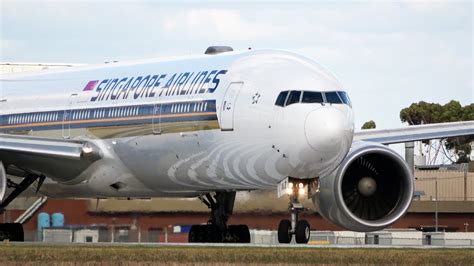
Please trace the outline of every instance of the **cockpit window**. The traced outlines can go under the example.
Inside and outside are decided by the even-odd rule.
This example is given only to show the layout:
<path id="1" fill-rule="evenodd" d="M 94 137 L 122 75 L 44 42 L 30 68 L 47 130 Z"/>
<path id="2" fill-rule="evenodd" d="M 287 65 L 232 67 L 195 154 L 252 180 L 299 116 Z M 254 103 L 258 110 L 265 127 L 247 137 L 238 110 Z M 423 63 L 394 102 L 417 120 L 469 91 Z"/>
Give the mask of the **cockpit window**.
<path id="1" fill-rule="evenodd" d="M 288 91 L 281 91 L 275 103 L 275 105 L 283 107 L 288 94 Z"/>
<path id="2" fill-rule="evenodd" d="M 343 103 L 342 101 L 336 92 L 327 92 L 325 93 L 326 99 L 326 101 L 329 103 L 337 104 L 338 103 Z"/>
<path id="3" fill-rule="evenodd" d="M 321 92 L 308 91 L 304 91 L 303 93 L 302 102 L 305 103 L 323 103 L 324 101 Z"/>
<path id="4" fill-rule="evenodd" d="M 296 103 L 299 103 L 300 101 L 300 99 L 301 91 L 291 91 L 287 101 L 286 104 L 286 106 Z"/>
<path id="5" fill-rule="evenodd" d="M 339 91 L 337 92 L 340 97 L 341 98 L 343 102 L 351 107 L 352 107 L 351 101 L 350 100 L 346 92 L 343 91 Z"/>
<path id="6" fill-rule="evenodd" d="M 282 107 L 297 103 L 322 103 L 341 104 L 345 104 L 352 108 L 351 102 L 346 92 L 342 91 L 331 91 L 327 92 L 309 91 L 281 91 L 276 100 L 275 105 Z"/>

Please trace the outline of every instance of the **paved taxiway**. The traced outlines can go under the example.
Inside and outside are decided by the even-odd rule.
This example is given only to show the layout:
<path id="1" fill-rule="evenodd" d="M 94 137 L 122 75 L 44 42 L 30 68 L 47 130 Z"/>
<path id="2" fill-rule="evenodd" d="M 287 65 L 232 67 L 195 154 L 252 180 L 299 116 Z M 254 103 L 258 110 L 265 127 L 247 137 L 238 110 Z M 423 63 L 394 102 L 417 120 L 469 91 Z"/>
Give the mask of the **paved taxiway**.
<path id="1" fill-rule="evenodd" d="M 314 249 L 328 248 L 349 249 L 365 248 L 374 249 L 449 249 L 474 249 L 474 246 L 447 246 L 425 245 L 332 245 L 330 244 L 326 245 L 304 244 L 246 244 L 224 243 L 138 243 L 116 242 L 85 243 L 43 242 L 9 242 L 8 245 L 47 246 L 90 246 L 107 247 L 120 246 L 125 247 L 129 246 L 131 247 L 135 246 L 158 247 L 225 247 L 246 248 L 250 247 L 261 248 L 291 248 Z"/>

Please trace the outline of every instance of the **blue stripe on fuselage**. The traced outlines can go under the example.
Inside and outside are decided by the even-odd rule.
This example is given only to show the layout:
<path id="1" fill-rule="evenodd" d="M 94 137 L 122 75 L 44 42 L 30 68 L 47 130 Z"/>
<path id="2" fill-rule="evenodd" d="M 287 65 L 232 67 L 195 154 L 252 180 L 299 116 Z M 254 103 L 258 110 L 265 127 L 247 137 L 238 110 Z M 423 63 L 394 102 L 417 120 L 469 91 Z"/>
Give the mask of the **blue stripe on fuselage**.
<path id="1" fill-rule="evenodd" d="M 196 121 L 208 121 L 217 120 L 216 107 L 216 100 L 202 100 L 204 101 L 181 102 L 127 106 L 120 106 L 95 108 L 63 110 L 47 112 L 35 112 L 4 115 L 0 116 L 0 132 L 22 131 L 29 130 L 47 130 L 62 129 L 64 125 L 70 124 L 70 128 L 83 128 L 134 125 L 145 124 Z"/>

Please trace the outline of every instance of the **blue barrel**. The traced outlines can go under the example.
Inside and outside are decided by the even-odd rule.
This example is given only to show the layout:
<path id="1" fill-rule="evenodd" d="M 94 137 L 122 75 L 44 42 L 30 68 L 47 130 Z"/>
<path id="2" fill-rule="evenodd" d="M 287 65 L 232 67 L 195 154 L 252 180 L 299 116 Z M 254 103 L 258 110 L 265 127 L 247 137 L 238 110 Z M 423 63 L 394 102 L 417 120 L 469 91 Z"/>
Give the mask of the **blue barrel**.
<path id="1" fill-rule="evenodd" d="M 38 214 L 37 219 L 37 228 L 38 230 L 42 230 L 44 228 L 50 227 L 50 216 L 49 214 L 45 212 L 42 212 Z"/>
<path id="2" fill-rule="evenodd" d="M 53 213 L 51 216 L 52 222 L 52 226 L 55 227 L 64 227 L 64 214 L 60 213 Z"/>

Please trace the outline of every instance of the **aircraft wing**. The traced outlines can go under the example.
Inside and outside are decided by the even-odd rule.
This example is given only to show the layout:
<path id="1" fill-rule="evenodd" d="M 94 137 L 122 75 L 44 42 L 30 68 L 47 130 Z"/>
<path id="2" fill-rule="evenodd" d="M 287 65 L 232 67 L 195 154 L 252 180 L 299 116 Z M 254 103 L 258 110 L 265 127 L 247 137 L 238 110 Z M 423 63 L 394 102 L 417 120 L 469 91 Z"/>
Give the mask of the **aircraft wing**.
<path id="1" fill-rule="evenodd" d="M 20 176 L 22 172 L 27 171 L 43 174 L 50 178 L 66 182 L 76 177 L 86 169 L 94 162 L 100 159 L 102 155 L 98 147 L 91 142 L 84 140 L 79 140 L 57 139 L 5 134 L 0 134 L 0 160 L 9 174 Z"/>
<path id="2" fill-rule="evenodd" d="M 470 135 L 474 135 L 474 121 L 466 121 L 462 122 L 456 122 L 409 126 L 404 128 L 390 129 L 371 129 L 358 131 L 354 135 L 354 141 L 358 140 L 375 142 L 383 144 L 391 144 L 415 141 L 453 137 Z"/>

